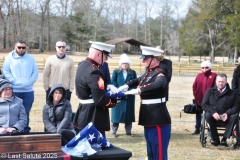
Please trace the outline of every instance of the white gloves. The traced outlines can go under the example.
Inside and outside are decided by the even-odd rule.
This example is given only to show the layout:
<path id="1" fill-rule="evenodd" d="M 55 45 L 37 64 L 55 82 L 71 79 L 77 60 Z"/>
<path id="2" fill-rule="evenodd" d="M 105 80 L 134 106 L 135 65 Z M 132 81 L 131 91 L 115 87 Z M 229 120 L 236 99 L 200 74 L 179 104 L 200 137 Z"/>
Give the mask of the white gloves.
<path id="1" fill-rule="evenodd" d="M 118 89 L 113 85 L 109 84 L 108 86 L 107 84 L 107 90 L 109 90 L 114 94 L 118 93 Z"/>
<path id="2" fill-rule="evenodd" d="M 133 89 L 129 91 L 125 92 L 125 95 L 139 95 L 138 88 L 137 89 Z"/>
<path id="3" fill-rule="evenodd" d="M 128 90 L 129 86 L 125 84 L 126 85 L 121 86 L 117 89 L 119 93 L 120 90 L 121 91 L 126 92 Z"/>

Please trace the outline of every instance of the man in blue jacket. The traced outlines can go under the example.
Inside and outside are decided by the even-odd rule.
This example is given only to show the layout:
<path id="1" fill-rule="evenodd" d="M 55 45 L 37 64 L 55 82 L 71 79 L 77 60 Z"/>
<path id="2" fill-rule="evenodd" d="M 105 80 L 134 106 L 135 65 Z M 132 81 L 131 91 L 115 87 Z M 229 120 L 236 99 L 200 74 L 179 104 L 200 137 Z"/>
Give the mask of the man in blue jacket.
<path id="1" fill-rule="evenodd" d="M 36 81 L 38 77 L 38 68 L 35 60 L 33 56 L 29 55 L 26 51 L 26 45 L 25 41 L 20 40 L 15 43 L 15 49 L 11 52 L 9 53 L 4 62 L 3 67 L 3 71 L 5 78 L 6 79 L 12 83 L 13 87 L 13 94 L 23 100 L 23 105 L 25 109 L 27 116 L 27 125 L 24 129 L 24 132 L 30 132 L 31 128 L 29 126 L 29 114 L 34 100 L 34 96 L 33 85 Z"/>

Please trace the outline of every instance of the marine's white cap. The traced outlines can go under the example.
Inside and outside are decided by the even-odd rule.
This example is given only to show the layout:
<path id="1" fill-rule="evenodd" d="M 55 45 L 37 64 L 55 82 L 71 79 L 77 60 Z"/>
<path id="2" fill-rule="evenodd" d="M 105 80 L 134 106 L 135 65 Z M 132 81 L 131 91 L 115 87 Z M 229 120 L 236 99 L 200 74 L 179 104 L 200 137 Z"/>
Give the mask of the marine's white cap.
<path id="1" fill-rule="evenodd" d="M 100 42 L 89 41 L 90 44 L 91 42 L 91 48 L 93 48 L 101 51 L 107 55 L 108 57 L 112 57 L 110 55 L 111 50 L 116 46 L 114 45 L 108 44 Z"/>
<path id="2" fill-rule="evenodd" d="M 133 63 L 132 62 L 129 58 L 127 54 L 123 53 L 120 57 L 119 63 L 119 67 L 122 63 L 126 63 L 130 65 L 129 66 Z"/>
<path id="3" fill-rule="evenodd" d="M 158 56 L 162 56 L 162 54 L 164 51 L 160 49 L 152 47 L 140 46 L 142 50 L 142 57 L 141 55 L 140 59 L 144 59 L 144 58 L 156 56 L 157 57 Z"/>

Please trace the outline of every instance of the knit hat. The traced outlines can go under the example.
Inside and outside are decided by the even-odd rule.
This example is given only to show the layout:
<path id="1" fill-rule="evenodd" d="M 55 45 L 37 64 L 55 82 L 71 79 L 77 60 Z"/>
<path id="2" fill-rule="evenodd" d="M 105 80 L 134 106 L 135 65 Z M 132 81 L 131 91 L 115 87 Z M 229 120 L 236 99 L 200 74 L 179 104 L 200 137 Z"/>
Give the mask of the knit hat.
<path id="1" fill-rule="evenodd" d="M 212 65 L 211 65 L 210 61 L 204 61 L 201 63 L 201 67 L 207 67 L 211 68 Z"/>
<path id="2" fill-rule="evenodd" d="M 120 57 L 119 63 L 119 67 L 122 63 L 126 63 L 130 65 L 129 66 L 133 63 L 132 62 L 127 55 L 128 54 L 123 53 Z"/>
<path id="3" fill-rule="evenodd" d="M 9 88 L 13 88 L 11 83 L 5 79 L 0 79 L 0 91 L 1 93 L 3 89 L 9 87 Z"/>

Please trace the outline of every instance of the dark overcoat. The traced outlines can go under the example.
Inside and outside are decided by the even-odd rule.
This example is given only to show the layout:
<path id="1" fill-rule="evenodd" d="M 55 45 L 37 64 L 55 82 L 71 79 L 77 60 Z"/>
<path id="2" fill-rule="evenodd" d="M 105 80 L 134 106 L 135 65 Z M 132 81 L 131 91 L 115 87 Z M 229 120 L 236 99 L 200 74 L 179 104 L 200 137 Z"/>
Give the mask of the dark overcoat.
<path id="1" fill-rule="evenodd" d="M 169 89 L 169 84 L 171 80 L 172 74 L 172 61 L 167 59 L 162 59 L 164 60 L 160 61 L 160 65 L 159 65 L 162 70 L 165 71 L 166 75 L 167 83 L 168 81 L 166 92 L 165 90 L 166 94 L 166 101 L 168 101 Z"/>
<path id="2" fill-rule="evenodd" d="M 111 113 L 111 122 L 116 123 L 128 123 L 135 122 L 135 95 L 128 95 L 126 98 L 121 100 L 122 101 L 115 106 L 117 107 L 112 108 Z M 123 74 L 122 70 L 118 69 L 116 69 L 113 71 L 111 83 L 117 88 L 123 85 L 129 81 L 136 78 L 136 72 L 133 70 L 129 70 L 127 74 L 126 80 L 124 80 Z M 129 90 L 133 89 L 134 88 L 129 88 Z"/>
<path id="3" fill-rule="evenodd" d="M 232 90 L 233 90 L 237 93 L 238 97 L 239 104 L 240 102 L 240 77 L 237 72 L 237 69 L 235 69 L 233 73 L 232 81 L 232 85 L 230 86 L 232 86 Z"/>
<path id="4" fill-rule="evenodd" d="M 212 114 L 216 113 L 216 112 L 221 115 L 222 114 L 226 113 L 228 116 L 228 117 L 239 112 L 239 107 L 237 95 L 234 91 L 230 89 L 229 85 L 227 83 L 226 88 L 222 94 L 221 95 L 217 88 L 216 86 L 215 86 L 207 90 L 202 102 L 202 109 L 206 112 L 208 112 Z"/>

